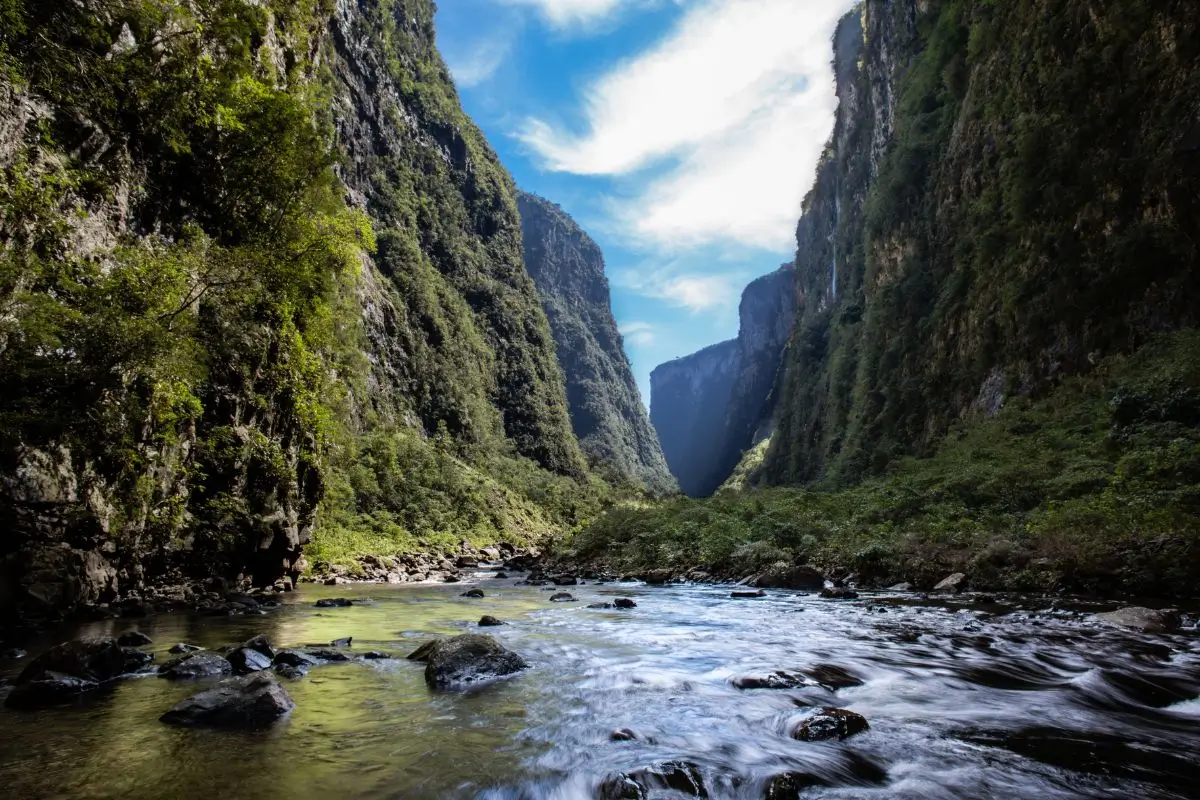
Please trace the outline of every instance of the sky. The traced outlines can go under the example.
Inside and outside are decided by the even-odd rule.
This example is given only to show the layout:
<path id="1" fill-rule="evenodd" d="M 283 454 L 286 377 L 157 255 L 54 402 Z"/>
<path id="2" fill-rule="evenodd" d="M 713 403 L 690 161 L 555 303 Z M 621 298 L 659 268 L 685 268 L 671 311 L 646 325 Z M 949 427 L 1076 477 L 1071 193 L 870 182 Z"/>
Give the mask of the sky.
<path id="1" fill-rule="evenodd" d="M 613 309 L 645 403 L 649 404 L 649 375 L 655 366 L 737 335 L 739 298 L 746 283 L 794 258 L 796 221 L 832 124 L 835 107 L 831 39 L 837 20 L 853 6 L 853 0 L 439 0 L 438 45 L 454 77 L 465 109 L 481 128 L 520 187 L 559 204 L 595 239 L 605 254 Z"/>

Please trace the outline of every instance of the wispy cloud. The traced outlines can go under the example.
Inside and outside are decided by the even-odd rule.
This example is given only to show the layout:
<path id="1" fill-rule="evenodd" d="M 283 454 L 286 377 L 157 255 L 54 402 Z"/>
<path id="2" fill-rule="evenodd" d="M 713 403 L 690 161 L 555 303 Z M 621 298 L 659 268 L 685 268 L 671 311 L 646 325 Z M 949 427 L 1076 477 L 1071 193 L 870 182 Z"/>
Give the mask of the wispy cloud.
<path id="1" fill-rule="evenodd" d="M 465 53 L 458 57 L 448 56 L 448 67 L 459 89 L 473 88 L 487 82 L 496 72 L 509 56 L 515 41 L 515 33 L 505 32 L 492 38 L 472 42 Z"/>
<path id="2" fill-rule="evenodd" d="M 624 7 L 639 1 L 637 0 L 502 0 L 508 4 L 534 7 L 551 26 L 558 28 L 566 28 L 577 25 L 594 23 L 612 16 Z"/>
<path id="3" fill-rule="evenodd" d="M 686 309 L 694 313 L 725 310 L 737 307 L 742 289 L 749 276 L 741 270 L 731 270 L 719 272 L 705 272 L 685 268 L 673 263 L 664 266 L 654 267 L 642 267 L 617 271 L 613 276 L 614 283 L 619 287 L 648 298 L 659 300 L 675 307 Z"/>
<path id="4" fill-rule="evenodd" d="M 628 345 L 639 347 L 645 347 L 655 342 L 655 326 L 650 323 L 638 321 L 632 321 L 619 324 L 619 331 Z"/>
<path id="5" fill-rule="evenodd" d="M 724 242 L 782 251 L 790 247 L 796 218 L 830 128 L 836 101 L 832 84 L 830 39 L 838 18 L 851 7 L 853 0 L 708 0 L 688 10 L 673 31 L 652 48 L 616 66 L 586 89 L 582 100 L 586 129 L 578 135 L 542 119 L 529 119 L 518 134 L 550 170 L 588 175 L 627 176 L 634 189 L 618 203 L 618 218 L 630 234 L 655 245 L 694 246 Z M 558 0 L 526 0 L 554 5 Z M 608 5 L 616 0 L 589 0 Z"/>

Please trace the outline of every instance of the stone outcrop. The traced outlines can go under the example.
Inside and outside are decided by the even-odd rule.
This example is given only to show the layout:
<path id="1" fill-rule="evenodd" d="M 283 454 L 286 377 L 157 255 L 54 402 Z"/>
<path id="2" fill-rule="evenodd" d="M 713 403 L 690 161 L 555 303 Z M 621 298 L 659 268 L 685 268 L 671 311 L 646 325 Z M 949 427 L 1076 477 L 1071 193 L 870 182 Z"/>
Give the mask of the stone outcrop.
<path id="1" fill-rule="evenodd" d="M 651 419 L 659 435 L 666 458 L 683 491 L 690 496 L 708 496 L 728 478 L 746 451 L 770 434 L 774 403 L 773 389 L 793 322 L 795 307 L 795 271 L 790 264 L 751 283 L 743 293 L 739 309 L 740 327 L 737 339 L 710 346 L 694 354 L 660 365 L 651 373 Z"/>

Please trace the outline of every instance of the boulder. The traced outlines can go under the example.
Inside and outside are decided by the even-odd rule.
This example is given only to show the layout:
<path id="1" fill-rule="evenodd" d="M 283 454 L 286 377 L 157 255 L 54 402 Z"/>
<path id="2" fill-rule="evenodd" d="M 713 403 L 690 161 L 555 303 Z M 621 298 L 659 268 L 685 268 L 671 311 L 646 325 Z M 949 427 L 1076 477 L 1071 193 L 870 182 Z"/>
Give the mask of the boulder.
<path id="1" fill-rule="evenodd" d="M 504 572 L 500 571 L 495 574 L 494 578 L 499 580 L 508 579 L 509 576 Z"/>
<path id="2" fill-rule="evenodd" d="M 550 602 L 575 602 L 576 599 L 571 594 L 564 592 L 557 592 L 549 597 Z"/>
<path id="3" fill-rule="evenodd" d="M 466 556 L 461 556 L 456 559 L 455 566 L 460 569 L 465 568 L 477 568 L 479 564 L 478 560 L 472 557 Z"/>
<path id="4" fill-rule="evenodd" d="M 637 607 L 637 603 L 633 600 L 629 598 L 617 598 L 612 602 L 616 609 L 632 609 Z"/>
<path id="5" fill-rule="evenodd" d="M 178 643 L 169 648 L 168 652 L 172 654 L 184 654 L 198 651 L 202 649 L 201 647 L 186 643 Z"/>
<path id="6" fill-rule="evenodd" d="M 1095 614 L 1090 618 L 1094 621 L 1114 626 L 1150 633 L 1160 633 L 1176 629 L 1180 624 L 1180 617 L 1177 611 L 1170 609 L 1160 611 L 1143 607 L 1126 607 L 1111 612 Z"/>
<path id="7" fill-rule="evenodd" d="M 572 586 L 580 584 L 577 577 L 570 575 L 560 575 L 549 577 L 552 583 L 557 586 Z"/>
<path id="8" fill-rule="evenodd" d="M 487 627 L 500 626 L 505 624 L 504 622 L 493 616 L 489 615 L 483 615 L 477 624 L 482 627 Z"/>
<path id="9" fill-rule="evenodd" d="M 853 590 L 844 588 L 828 588 L 822 590 L 818 596 L 824 599 L 857 599 L 859 596 L 857 592 Z"/>
<path id="10" fill-rule="evenodd" d="M 342 637 L 331 642 L 331 646 L 336 648 L 345 647 L 351 647 L 352 645 L 353 637 Z"/>
<path id="11" fill-rule="evenodd" d="M 273 661 L 276 666 L 288 666 L 293 667 L 306 668 L 318 665 L 320 661 L 316 656 L 302 651 L 286 649 L 277 652 Z"/>
<path id="12" fill-rule="evenodd" d="M 231 675 L 233 667 L 229 660 L 216 653 L 205 651 L 200 651 L 185 655 L 163 664 L 158 670 L 159 676 L 171 680 L 184 680 Z"/>
<path id="13" fill-rule="evenodd" d="M 901 582 L 887 588 L 887 591 L 900 592 L 911 592 L 914 588 L 912 584 L 907 582 Z"/>
<path id="14" fill-rule="evenodd" d="M 766 597 L 767 593 L 760 589 L 755 590 L 738 590 L 732 591 L 730 595 L 732 599 L 750 599 Z"/>
<path id="15" fill-rule="evenodd" d="M 650 792 L 671 791 L 689 796 L 706 798 L 709 796 L 698 767 L 690 762 L 680 761 L 664 761 L 626 773 L 620 773 L 609 777 L 601 785 L 599 795 L 602 800 L 626 800 L 626 798 L 646 798 Z"/>
<path id="16" fill-rule="evenodd" d="M 260 634 L 244 642 L 241 646 L 255 651 L 263 655 L 269 660 L 275 659 L 276 651 L 268 637 Z"/>
<path id="17" fill-rule="evenodd" d="M 749 675 L 736 677 L 731 683 L 737 688 L 746 690 L 755 689 L 787 689 L 794 688 L 807 684 L 803 676 L 784 671 L 775 671 L 764 675 Z"/>
<path id="18" fill-rule="evenodd" d="M 99 688 L 100 684 L 93 680 L 51 671 L 45 671 L 36 678 L 15 686 L 6 699 L 5 706 L 12 709 L 29 710 L 73 702 L 82 694 Z"/>
<path id="19" fill-rule="evenodd" d="M 965 589 L 967 584 L 967 576 L 962 572 L 952 574 L 941 581 L 934 587 L 933 592 L 938 593 L 957 593 Z"/>
<path id="20" fill-rule="evenodd" d="M 385 660 L 391 658 L 389 653 L 378 651 L 368 651 L 362 654 L 362 658 L 366 660 Z"/>
<path id="21" fill-rule="evenodd" d="M 147 635 L 139 631 L 129 631 L 120 635 L 117 640 L 118 645 L 125 647 L 138 647 L 152 644 L 153 640 Z"/>
<path id="22" fill-rule="evenodd" d="M 613 730 L 609 737 L 610 741 L 632 741 L 638 738 L 636 733 L 630 729 L 624 727 L 623 729 Z"/>
<path id="23" fill-rule="evenodd" d="M 670 581 L 673 576 L 673 571 L 665 569 L 651 570 L 643 573 L 638 577 L 649 585 L 664 585 Z"/>
<path id="24" fill-rule="evenodd" d="M 303 652 L 319 661 L 330 662 L 343 662 L 351 660 L 349 656 L 338 650 L 326 648 L 308 648 Z"/>
<path id="25" fill-rule="evenodd" d="M 758 576 L 754 583 L 758 587 L 769 588 L 818 591 L 824 588 L 825 579 L 822 573 L 814 567 L 805 565 L 792 565 L 785 562 L 777 562 Z"/>
<path id="26" fill-rule="evenodd" d="M 318 608 L 348 607 L 353 605 L 353 601 L 346 598 L 324 598 L 317 601 L 314 606 Z"/>
<path id="27" fill-rule="evenodd" d="M 294 708 L 294 701 L 270 673 L 258 673 L 253 675 L 223 681 L 217 686 L 186 699 L 160 717 L 161 721 L 169 724 L 240 729 L 257 729 L 269 726 Z"/>
<path id="28" fill-rule="evenodd" d="M 480 599 L 485 597 L 484 592 L 478 588 L 474 588 L 460 594 L 461 597 Z"/>
<path id="29" fill-rule="evenodd" d="M 247 647 L 241 647 L 228 654 L 227 658 L 235 674 L 243 675 L 267 669 L 272 666 L 272 659 L 258 651 Z"/>
<path id="30" fill-rule="evenodd" d="M 105 637 L 80 639 L 59 644 L 37 657 L 25 667 L 16 680 L 17 685 L 41 679 L 49 673 L 55 673 L 97 683 L 101 683 L 115 679 L 128 672 L 126 651 L 114 639 Z"/>
<path id="31" fill-rule="evenodd" d="M 408 659 L 426 662 L 425 679 L 429 686 L 440 689 L 464 686 L 511 674 L 528 668 L 528 664 L 517 654 L 503 647 L 493 637 L 476 634 L 465 634 L 432 642 L 410 655 Z"/>
<path id="32" fill-rule="evenodd" d="M 146 671 L 156 657 L 152 654 L 133 648 L 123 648 L 124 660 L 123 669 L 123 673 L 130 674 Z"/>
<path id="33" fill-rule="evenodd" d="M 800 722 L 792 732 L 792 738 L 804 741 L 819 741 L 833 739 L 842 740 L 867 730 L 869 726 L 865 717 L 844 709 L 827 707 L 821 709 L 811 716 Z"/>
<path id="34" fill-rule="evenodd" d="M 797 772 L 790 772 L 772 776 L 767 782 L 763 796 L 764 800 L 794 800 L 799 797 L 804 790 L 815 787 L 827 785 L 825 781 L 809 773 Z"/>

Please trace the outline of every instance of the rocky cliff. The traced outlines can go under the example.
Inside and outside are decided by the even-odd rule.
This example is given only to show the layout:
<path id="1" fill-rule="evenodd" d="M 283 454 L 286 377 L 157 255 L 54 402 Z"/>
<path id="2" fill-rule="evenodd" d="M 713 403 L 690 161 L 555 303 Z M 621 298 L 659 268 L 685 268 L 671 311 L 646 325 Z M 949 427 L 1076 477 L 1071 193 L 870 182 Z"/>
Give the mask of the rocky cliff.
<path id="1" fill-rule="evenodd" d="M 548 325 L 522 261 L 520 226 L 511 180 L 460 105 L 436 48 L 429 0 L 153 3 L 101 0 L 64 4 L 3 0 L 0 4 L 0 588 L 0 606 L 39 615 L 153 590 L 218 574 L 264 583 L 303 567 L 301 549 L 316 531 L 332 543 L 352 539 L 382 551 L 450 539 L 524 535 L 571 525 L 595 495 L 569 421 Z"/>
<path id="2" fill-rule="evenodd" d="M 738 337 L 657 367 L 651 374 L 651 419 L 659 435 L 667 461 L 685 494 L 704 497 L 717 489 L 729 476 L 745 452 L 769 433 L 774 405 L 773 388 L 792 327 L 795 310 L 795 271 L 790 264 L 754 281 L 743 292 L 739 309 L 740 327 Z"/>
<path id="3" fill-rule="evenodd" d="M 525 265 L 536 286 L 556 344 L 556 355 L 565 378 L 566 393 L 573 429 L 585 454 L 598 468 L 611 470 L 618 478 L 635 482 L 658 494 L 678 490 L 665 460 L 657 436 L 648 419 L 611 308 L 609 287 L 600 248 L 560 207 L 536 196 L 521 191 L 517 196 L 522 223 Z"/>
<path id="4" fill-rule="evenodd" d="M 1079 0 L 1058 0 L 1002 6 L 982 0 L 869 0 L 842 24 L 835 39 L 839 107 L 834 131 L 798 228 L 799 316 L 780 389 L 781 411 L 763 473 L 768 481 L 854 480 L 879 471 L 901 454 L 929 454 L 952 424 L 993 415 L 1014 397 L 1042 397 L 1067 377 L 1089 372 L 1107 356 L 1129 352 L 1157 332 L 1194 325 L 1200 312 L 1197 265 L 1200 116 L 1193 100 L 1200 82 L 1195 10 L 1186 2 L 1110 4 L 1102 8 Z"/>

